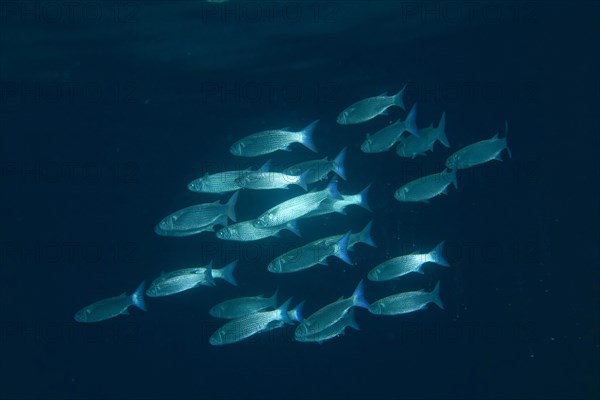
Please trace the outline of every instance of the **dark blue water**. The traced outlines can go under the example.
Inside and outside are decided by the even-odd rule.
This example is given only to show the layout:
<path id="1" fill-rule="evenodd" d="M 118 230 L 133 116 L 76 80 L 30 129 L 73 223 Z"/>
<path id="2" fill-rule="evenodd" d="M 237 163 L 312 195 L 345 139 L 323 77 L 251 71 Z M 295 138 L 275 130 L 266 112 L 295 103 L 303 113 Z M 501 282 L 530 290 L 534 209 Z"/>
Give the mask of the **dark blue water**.
<path id="1" fill-rule="evenodd" d="M 426 398 L 587 399 L 599 396 L 599 153 L 599 10 L 596 2 L 369 2 L 231 2 L 220 4 L 197 2 L 107 2 L 7 1 L 0 3 L 0 86 L 2 210 L 0 286 L 0 398 Z M 187 192 L 187 182 L 209 172 L 260 165 L 267 159 L 237 159 L 227 151 L 233 141 L 259 130 L 288 126 L 299 129 L 318 117 L 321 121 L 314 136 L 320 157 L 332 156 L 348 145 L 347 180 L 339 183 L 343 193 L 354 193 L 371 184 L 369 200 L 373 213 L 358 209 L 301 223 L 302 240 L 285 231 L 280 237 L 250 244 L 219 241 L 209 233 L 183 238 L 158 237 L 152 228 L 166 214 L 189 205 L 228 197 Z M 357 309 L 356 319 L 361 328 L 323 345 L 296 343 L 289 327 L 230 346 L 210 347 L 208 337 L 221 323 L 206 313 L 214 303 L 240 295 L 270 294 L 279 287 L 282 299 L 306 300 L 307 314 L 343 295 L 348 296 L 370 268 L 389 257 L 429 248 L 446 239 L 446 256 L 453 268 L 426 267 L 427 274 L 387 283 L 365 283 L 369 302 L 397 291 L 432 288 L 439 279 L 446 310 L 432 309 L 400 317 L 378 317 Z M 406 104 L 418 103 L 418 126 L 436 122 L 445 110 L 450 150 L 437 144 L 433 153 L 413 160 L 398 158 L 393 151 L 372 155 L 359 152 L 362 139 L 403 114 L 399 109 L 359 126 L 339 126 L 334 120 L 340 111 L 358 99 L 400 89 L 406 83 Z M 212 260 L 219 266 L 239 258 L 238 288 L 224 283 L 148 302 L 149 313 L 132 308 L 131 315 L 96 324 L 76 324 L 72 315 L 86 304 L 133 289 L 163 272 Z M 512 158 L 459 172 L 459 188 L 426 204 L 399 203 L 391 196 L 397 187 L 422 175 L 438 172 L 452 151 L 502 132 L 506 120 Z M 373 218 L 376 249 L 360 246 L 353 254 L 353 268 L 333 259 L 329 266 L 283 276 L 267 273 L 265 266 L 276 254 L 320 237 L 360 229 Z M 240 193 L 237 219 L 250 219 L 301 190 Z M 313 158 L 312 152 L 299 146 L 271 157 L 278 166 Z"/>

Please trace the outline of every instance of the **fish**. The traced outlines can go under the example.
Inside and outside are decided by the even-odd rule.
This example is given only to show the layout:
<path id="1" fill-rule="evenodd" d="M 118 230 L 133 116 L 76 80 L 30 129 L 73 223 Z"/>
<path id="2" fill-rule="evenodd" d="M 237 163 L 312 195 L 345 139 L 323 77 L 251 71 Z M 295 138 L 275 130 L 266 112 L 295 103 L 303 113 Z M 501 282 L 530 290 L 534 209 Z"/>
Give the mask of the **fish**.
<path id="1" fill-rule="evenodd" d="M 341 199 L 329 198 L 331 199 L 326 199 L 319 204 L 318 208 L 301 217 L 302 219 L 333 213 L 338 213 L 346 215 L 346 208 L 352 205 L 360 206 L 370 212 L 372 212 L 367 200 L 369 190 L 371 185 L 370 184 L 360 192 L 353 195 L 341 195 Z"/>
<path id="2" fill-rule="evenodd" d="M 282 230 L 288 230 L 300 237 L 302 236 L 298 228 L 296 220 L 288 222 L 285 224 L 272 227 L 259 227 L 255 226 L 255 220 L 249 220 L 224 227 L 217 231 L 216 234 L 217 238 L 224 240 L 237 241 L 254 241 L 273 236 L 278 236 Z"/>
<path id="3" fill-rule="evenodd" d="M 349 310 L 354 307 L 369 308 L 369 304 L 364 297 L 364 284 L 361 279 L 355 290 L 351 297 L 347 298 L 342 297 L 336 301 L 323 307 L 302 321 L 297 327 L 295 331 L 294 336 L 297 341 L 304 341 L 305 338 L 312 336 L 331 327 L 344 317 Z"/>
<path id="4" fill-rule="evenodd" d="M 112 297 L 98 301 L 83 308 L 77 312 L 74 316 L 75 321 L 83 323 L 99 322 L 121 315 L 129 315 L 128 308 L 133 305 L 147 312 L 147 310 L 143 296 L 145 286 L 145 282 L 142 282 L 133 294 L 129 296 L 124 292 L 118 296 Z"/>
<path id="5" fill-rule="evenodd" d="M 353 265 L 347 252 L 348 243 L 350 236 L 350 231 L 340 238 L 336 235 L 331 237 L 316 240 L 305 245 L 287 252 L 277 257 L 268 264 L 267 268 L 269 272 L 276 273 L 289 273 L 296 272 L 307 269 L 318 264 L 327 265 L 326 259 L 331 256 L 335 256 L 350 265 Z"/>
<path id="6" fill-rule="evenodd" d="M 405 110 L 403 99 L 403 95 L 406 85 L 394 96 L 387 96 L 387 92 L 378 96 L 367 98 L 359 101 L 349 106 L 340 113 L 337 118 L 337 123 L 343 125 L 357 124 L 370 120 L 379 115 L 386 115 L 388 107 L 395 106 L 399 107 L 403 110 Z"/>
<path id="7" fill-rule="evenodd" d="M 263 311 L 251 314 L 235 319 L 231 320 L 213 333 L 209 339 L 209 343 L 215 346 L 235 343 L 248 338 L 254 335 L 284 326 L 286 324 L 294 324 L 288 315 L 288 309 L 291 299 L 289 299 L 278 308 L 271 311 Z"/>
<path id="8" fill-rule="evenodd" d="M 398 278 L 412 272 L 423 273 L 422 268 L 425 263 L 434 263 L 446 267 L 451 267 L 443 256 L 443 252 L 445 241 L 442 241 L 432 250 L 428 253 L 421 254 L 415 253 L 396 257 L 383 262 L 372 269 L 368 274 L 368 279 L 372 281 L 384 281 Z"/>
<path id="9" fill-rule="evenodd" d="M 258 171 L 249 171 L 244 173 L 235 180 L 235 184 L 241 188 L 258 190 L 279 189 L 283 189 L 287 188 L 291 185 L 298 185 L 306 191 L 307 190 L 306 173 L 299 175 L 291 175 L 286 173 L 280 172 L 269 171 L 271 164 L 268 160 Z"/>
<path id="10" fill-rule="evenodd" d="M 210 315 L 217 318 L 232 319 L 240 318 L 240 317 L 262 311 L 266 309 L 275 308 L 277 303 L 277 295 L 280 290 L 276 290 L 274 294 L 270 297 L 259 296 L 234 298 L 220 303 L 212 307 L 209 311 Z"/>
<path id="11" fill-rule="evenodd" d="M 320 191 L 311 192 L 294 197 L 275 206 L 266 211 L 253 221 L 254 225 L 258 227 L 271 227 L 285 224 L 290 221 L 295 220 L 318 208 L 321 202 L 328 198 L 335 198 L 340 199 L 342 198 L 337 189 L 337 183 L 333 180 L 326 188 Z"/>
<path id="12" fill-rule="evenodd" d="M 405 202 L 427 202 L 431 199 L 441 194 L 447 194 L 447 187 L 452 183 L 456 189 L 458 186 L 456 175 L 456 170 L 445 170 L 440 173 L 433 174 L 416 179 L 402 186 L 395 191 L 394 196 L 398 201 Z"/>
<path id="13" fill-rule="evenodd" d="M 311 184 L 326 179 L 330 172 L 333 172 L 340 177 L 345 180 L 347 179 L 344 164 L 347 151 L 345 146 L 333 160 L 330 160 L 326 157 L 319 160 L 312 160 L 299 163 L 291 166 L 285 169 L 285 173 L 292 175 L 301 175 L 306 174 L 305 179 L 305 184 Z"/>
<path id="14" fill-rule="evenodd" d="M 233 273 L 237 265 L 237 260 L 232 262 L 220 269 L 212 269 L 212 260 L 207 266 L 201 267 L 181 269 L 167 273 L 162 274 L 152 282 L 145 294 L 149 297 L 161 297 L 171 295 L 202 286 L 215 286 L 214 278 L 216 278 L 224 280 L 237 287 L 237 283 Z"/>
<path id="15" fill-rule="evenodd" d="M 446 115 L 444 111 L 436 128 L 433 128 L 433 124 L 425 128 L 419 129 L 419 137 L 413 136 L 408 136 L 400 138 L 396 147 L 396 152 L 398 156 L 406 158 L 414 158 L 420 155 L 424 155 L 429 151 L 433 151 L 434 144 L 438 141 L 447 148 L 451 147 L 445 133 L 445 121 Z"/>
<path id="16" fill-rule="evenodd" d="M 205 231 L 214 231 L 214 225 L 222 225 L 226 226 L 228 218 L 235 222 L 236 220 L 235 207 L 239 191 L 235 192 L 226 204 L 222 204 L 218 201 L 191 206 L 175 212 L 164 218 L 155 226 L 155 233 L 162 236 L 172 236 L 177 237 L 193 235 Z"/>
<path id="17" fill-rule="evenodd" d="M 406 131 L 412 135 L 417 137 L 420 135 L 416 125 L 416 111 L 417 107 L 415 103 L 404 121 L 400 119 L 378 131 L 372 135 L 367 134 L 365 141 L 361 145 L 361 151 L 365 153 L 378 153 L 387 151 L 401 138 L 403 133 Z"/>
<path id="18" fill-rule="evenodd" d="M 354 308 L 352 308 L 344 314 L 345 315 L 332 325 L 322 330 L 309 335 L 299 337 L 295 340 L 302 342 L 316 342 L 321 344 L 325 341 L 329 340 L 344 334 L 345 328 L 350 327 L 356 330 L 360 330 L 360 329 L 355 320 L 354 315 Z"/>
<path id="19" fill-rule="evenodd" d="M 510 158 L 512 158 L 512 154 L 507 144 L 507 134 L 508 126 L 505 122 L 505 136 L 499 139 L 498 134 L 489 139 L 480 141 L 467 146 L 459 150 L 453 154 L 447 159 L 445 164 L 447 168 L 454 170 L 468 168 L 485 163 L 492 160 L 497 160 L 502 161 L 501 154 L 503 150 L 506 150 Z"/>
<path id="20" fill-rule="evenodd" d="M 210 193 L 221 194 L 239 190 L 240 186 L 234 182 L 248 171 L 240 170 L 236 171 L 228 171 L 212 174 L 206 174 L 202 177 L 191 181 L 187 186 L 188 190 L 199 193 Z"/>
<path id="21" fill-rule="evenodd" d="M 437 305 L 441 309 L 445 309 L 439 295 L 439 281 L 431 292 L 427 292 L 423 290 L 400 293 L 389 296 L 376 301 L 370 305 L 369 310 L 372 314 L 381 315 L 396 315 L 409 313 L 426 308 L 428 304 L 433 303 Z"/>
<path id="22" fill-rule="evenodd" d="M 317 119 L 300 131 L 291 131 L 287 128 L 275 130 L 270 130 L 258 132 L 245 137 L 235 142 L 230 148 L 231 155 L 246 157 L 253 157 L 272 153 L 278 150 L 290 150 L 290 145 L 294 143 L 300 143 L 312 151 L 317 152 L 313 142 L 313 133 L 315 128 L 319 121 Z"/>

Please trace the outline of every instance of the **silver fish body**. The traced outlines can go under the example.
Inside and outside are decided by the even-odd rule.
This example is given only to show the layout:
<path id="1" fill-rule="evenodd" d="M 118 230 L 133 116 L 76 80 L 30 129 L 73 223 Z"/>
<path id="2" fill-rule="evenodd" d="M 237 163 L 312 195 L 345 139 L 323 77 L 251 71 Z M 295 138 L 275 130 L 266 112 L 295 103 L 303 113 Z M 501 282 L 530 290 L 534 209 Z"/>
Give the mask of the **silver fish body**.
<path id="1" fill-rule="evenodd" d="M 450 266 L 443 256 L 443 249 L 446 241 L 441 241 L 430 253 L 404 255 L 387 260 L 373 268 L 368 274 L 368 279 L 372 281 L 384 281 L 398 278 L 409 273 L 414 272 L 423 273 L 421 268 L 426 263 L 434 263 L 446 267 Z"/>
<path id="2" fill-rule="evenodd" d="M 497 133 L 490 139 L 477 142 L 460 149 L 449 157 L 446 162 L 446 167 L 452 169 L 463 169 L 486 163 L 492 160 L 497 160 L 502 161 L 501 152 L 506 149 L 510 157 L 513 157 L 507 143 L 506 127 L 505 131 L 505 135 L 503 138 L 499 138 Z"/>
<path id="3" fill-rule="evenodd" d="M 318 208 L 321 202 L 328 198 L 342 198 L 337 189 L 337 183 L 331 182 L 326 189 L 320 191 L 312 192 L 297 196 L 269 209 L 259 216 L 254 222 L 255 226 L 260 227 L 271 227 L 285 224 L 290 221 L 295 220 Z"/>
<path id="4" fill-rule="evenodd" d="M 291 175 L 279 172 L 258 171 L 246 172 L 240 177 L 236 179 L 235 183 L 241 188 L 257 190 L 284 189 L 288 188 L 291 185 L 296 185 L 302 187 L 305 191 L 307 188 L 304 175 Z"/>
<path id="5" fill-rule="evenodd" d="M 248 221 L 240 222 L 223 228 L 216 232 L 216 237 L 223 240 L 236 241 L 254 241 L 263 239 L 269 237 L 276 236 L 283 230 L 288 230 L 301 237 L 296 221 L 291 221 L 283 225 L 271 227 L 259 227 L 255 225 L 255 220 Z"/>
<path id="6" fill-rule="evenodd" d="M 369 310 L 372 314 L 381 315 L 397 315 L 409 313 L 426 308 L 428 304 L 433 303 L 442 309 L 444 309 L 443 303 L 441 301 L 439 293 L 439 281 L 431 292 L 427 292 L 423 290 L 395 294 L 378 300 L 370 305 Z"/>
<path id="7" fill-rule="evenodd" d="M 209 311 L 210 315 L 217 318 L 234 319 L 247 315 L 259 312 L 271 308 L 275 308 L 277 303 L 277 296 L 278 290 L 270 297 L 259 296 L 235 298 L 220 303 L 212 307 Z"/>
<path id="8" fill-rule="evenodd" d="M 182 269 L 163 274 L 154 280 L 146 292 L 146 295 L 150 297 L 161 297 L 175 294 L 201 286 L 215 286 L 214 278 L 224 279 L 233 285 L 237 284 L 233 276 L 233 272 L 237 264 L 237 260 L 220 269 L 212 269 L 212 261 L 208 266 Z"/>
<path id="9" fill-rule="evenodd" d="M 200 193 L 212 193 L 221 194 L 238 190 L 240 187 L 236 182 L 237 179 L 243 176 L 247 171 L 228 171 L 212 174 L 206 174 L 202 177 L 194 180 L 188 184 L 188 190 Z"/>
<path id="10" fill-rule="evenodd" d="M 223 345 L 238 342 L 257 334 L 281 327 L 286 323 L 290 324 L 294 323 L 288 318 L 287 309 L 291 299 L 275 310 L 269 311 L 263 311 L 247 315 L 230 321 L 213 333 L 209 339 L 210 345 Z"/>
<path id="11" fill-rule="evenodd" d="M 269 272 L 276 273 L 290 273 L 304 270 L 319 264 L 327 265 L 326 259 L 331 256 L 337 257 L 349 264 L 351 263 L 347 250 L 350 234 L 350 232 L 345 235 L 328 237 L 317 240 L 300 247 L 287 252 L 277 257 L 270 262 L 267 268 Z"/>
<path id="12" fill-rule="evenodd" d="M 129 296 L 123 293 L 121 295 L 101 300 L 85 307 L 80 310 L 75 314 L 74 319 L 78 322 L 86 323 L 103 321 L 120 315 L 128 315 L 128 309 L 132 304 L 145 311 L 147 311 L 143 297 L 145 283 L 143 282 L 131 296 Z"/>
<path id="13" fill-rule="evenodd" d="M 425 202 L 441 194 L 447 194 L 447 188 L 451 183 L 457 188 L 456 170 L 445 170 L 440 173 L 433 174 L 416 179 L 398 188 L 394 194 L 395 199 L 402 202 Z"/>
<path id="14" fill-rule="evenodd" d="M 214 231 L 214 225 L 227 225 L 227 217 L 234 221 L 236 220 L 235 211 L 235 205 L 237 200 L 238 192 L 235 192 L 227 203 L 221 204 L 219 201 L 191 206 L 175 212 L 164 218 L 156 225 L 154 232 L 162 236 L 187 236 L 206 231 Z"/>
<path id="15" fill-rule="evenodd" d="M 346 214 L 345 208 L 354 205 L 360 206 L 370 212 L 372 211 L 369 206 L 368 201 L 368 193 L 371 185 L 368 185 L 367 187 L 357 194 L 349 195 L 341 195 L 341 199 L 332 198 L 326 199 L 320 203 L 318 208 L 303 216 L 302 218 L 308 218 L 333 213 L 337 213 Z"/>
<path id="16" fill-rule="evenodd" d="M 308 335 L 303 336 L 299 335 L 296 341 L 307 342 L 312 342 L 323 343 L 323 342 L 334 338 L 344 334 L 344 332 L 347 327 L 351 327 L 356 330 L 360 330 L 354 318 L 354 310 L 352 307 L 349 311 L 344 314 L 345 315 L 332 325 L 324 329 Z"/>
<path id="17" fill-rule="evenodd" d="M 377 153 L 387 151 L 401 138 L 403 133 L 407 131 L 414 136 L 419 136 L 418 130 L 416 124 L 416 103 L 407 116 L 405 120 L 399 120 L 394 123 L 387 126 L 372 135 L 368 135 L 365 141 L 361 145 L 361 151 L 368 153 Z"/>
<path id="18" fill-rule="evenodd" d="M 314 129 L 319 120 L 313 122 L 303 129 L 299 131 L 290 131 L 285 129 L 261 131 L 245 137 L 237 141 L 230 147 L 230 151 L 233 155 L 247 157 L 253 157 L 272 153 L 278 150 L 289 150 L 290 145 L 294 143 L 300 143 L 311 150 L 317 152 L 314 146 L 312 137 Z"/>
<path id="19" fill-rule="evenodd" d="M 445 133 L 445 113 L 443 113 L 437 127 L 433 129 L 433 124 L 425 128 L 419 129 L 419 137 L 411 136 L 401 137 L 396 148 L 396 153 L 401 157 L 410 158 L 414 158 L 419 155 L 425 155 L 426 152 L 433 151 L 434 144 L 438 141 L 446 147 L 451 147 Z"/>
<path id="20" fill-rule="evenodd" d="M 392 106 L 398 106 L 404 110 L 403 94 L 406 86 L 395 95 L 391 96 L 383 95 L 372 97 L 361 100 L 349 106 L 340 113 L 337 118 L 337 123 L 343 125 L 356 124 L 365 122 L 385 113 L 388 108 Z"/>
<path id="21" fill-rule="evenodd" d="M 304 341 L 304 339 L 315 335 L 319 332 L 323 331 L 331 327 L 344 317 L 351 308 L 357 306 L 357 307 L 368 308 L 369 306 L 364 297 L 364 290 L 363 281 L 360 281 L 352 296 L 348 298 L 341 298 L 336 301 L 325 306 L 303 320 L 301 324 L 296 328 L 294 337 L 298 341 Z"/>

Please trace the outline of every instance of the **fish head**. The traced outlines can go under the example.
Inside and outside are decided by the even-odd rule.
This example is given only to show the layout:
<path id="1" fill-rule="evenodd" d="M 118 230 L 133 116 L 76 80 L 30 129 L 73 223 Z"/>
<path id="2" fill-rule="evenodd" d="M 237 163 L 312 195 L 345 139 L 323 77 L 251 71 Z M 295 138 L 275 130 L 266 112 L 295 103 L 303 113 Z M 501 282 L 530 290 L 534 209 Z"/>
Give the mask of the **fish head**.
<path id="1" fill-rule="evenodd" d="M 379 270 L 377 269 L 372 269 L 368 274 L 368 279 L 372 281 L 378 281 L 379 279 Z"/>
<path id="2" fill-rule="evenodd" d="M 447 159 L 445 164 L 447 168 L 452 170 L 456 169 L 456 167 L 458 163 L 458 158 L 456 155 L 452 155 Z"/>
<path id="3" fill-rule="evenodd" d="M 74 317 L 75 321 L 80 322 L 88 322 L 88 318 L 91 313 L 91 309 L 88 307 L 85 308 L 77 312 Z"/>
<path id="4" fill-rule="evenodd" d="M 209 342 L 212 345 L 220 345 L 224 344 L 224 341 L 226 334 L 223 330 L 218 330 L 210 337 Z"/>
<path id="5" fill-rule="evenodd" d="M 232 237 L 234 228 L 229 227 L 225 227 L 216 232 L 216 236 L 220 239 L 222 239 L 226 240 L 231 238 Z"/>
<path id="6" fill-rule="evenodd" d="M 196 192 L 201 192 L 204 188 L 205 185 L 203 180 L 202 179 L 198 179 L 189 183 L 187 187 L 189 189 L 188 190 Z"/>
<path id="7" fill-rule="evenodd" d="M 369 312 L 371 312 L 373 314 L 381 314 L 383 310 L 384 306 L 383 303 L 377 302 L 375 302 L 369 306 Z"/>
<path id="8" fill-rule="evenodd" d="M 236 143 L 235 143 L 230 147 L 230 151 L 233 155 L 240 156 L 242 155 L 242 143 L 238 142 Z"/>
<path id="9" fill-rule="evenodd" d="M 373 141 L 368 138 L 361 144 L 361 151 L 367 153 L 371 152 L 371 148 L 372 142 Z"/>
<path id="10" fill-rule="evenodd" d="M 406 148 L 406 143 L 402 141 L 399 141 L 397 145 L 396 150 L 397 154 L 402 157 L 409 157 L 411 156 L 408 152 Z"/>
<path id="11" fill-rule="evenodd" d="M 349 122 L 349 117 L 351 113 L 353 110 L 353 108 L 348 108 L 340 113 L 337 118 L 337 123 L 340 124 L 348 124 Z"/>
<path id="12" fill-rule="evenodd" d="M 405 185 L 397 190 L 396 191 L 394 195 L 395 198 L 400 201 L 404 201 L 407 199 L 407 195 L 409 190 Z"/>
<path id="13" fill-rule="evenodd" d="M 268 213 L 262 215 L 253 222 L 253 225 L 257 227 L 266 227 L 278 225 L 275 222 L 275 215 L 272 213 Z"/>
<path id="14" fill-rule="evenodd" d="M 152 284 L 146 291 L 146 296 L 151 297 L 157 297 L 157 295 L 160 289 L 160 286 L 156 284 Z"/>
<path id="15" fill-rule="evenodd" d="M 162 230 L 171 230 L 174 228 L 174 224 L 177 219 L 177 217 L 173 215 L 171 215 L 167 217 L 160 221 L 157 227 Z"/>
<path id="16" fill-rule="evenodd" d="M 283 263 L 281 259 L 279 258 L 277 258 L 270 263 L 267 268 L 269 272 L 277 273 L 281 273 L 282 269 L 282 265 Z"/>

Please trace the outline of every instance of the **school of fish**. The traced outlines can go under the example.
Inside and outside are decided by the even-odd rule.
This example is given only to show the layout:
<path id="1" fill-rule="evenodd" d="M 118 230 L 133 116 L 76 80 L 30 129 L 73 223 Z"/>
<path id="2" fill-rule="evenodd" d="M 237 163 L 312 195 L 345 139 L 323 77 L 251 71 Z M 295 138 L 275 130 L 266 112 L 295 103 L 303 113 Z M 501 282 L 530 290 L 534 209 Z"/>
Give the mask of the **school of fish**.
<path id="1" fill-rule="evenodd" d="M 245 242 L 279 236 L 286 229 L 301 238 L 301 221 L 333 213 L 346 214 L 346 208 L 355 205 L 372 212 L 367 200 L 370 186 L 355 194 L 343 194 L 338 191 L 337 178 L 348 180 L 345 168 L 348 148 L 344 146 L 335 157 L 310 159 L 275 172 L 269 159 L 258 169 L 233 170 L 204 175 L 190 182 L 186 187 L 193 193 L 230 194 L 227 200 L 195 204 L 170 213 L 155 225 L 155 233 L 162 236 L 181 237 L 213 232 L 219 240 Z M 214 346 L 236 343 L 258 334 L 294 325 L 294 341 L 320 343 L 341 336 L 348 327 L 359 330 L 355 319 L 356 309 L 364 309 L 374 315 L 400 315 L 427 309 L 431 303 L 443 310 L 439 279 L 433 289 L 394 293 L 369 303 L 365 297 L 364 280 L 360 280 L 351 295 L 322 305 L 307 317 L 303 317 L 304 299 L 291 309 L 292 297 L 279 305 L 277 288 L 267 297 L 260 295 L 233 298 L 212 306 L 208 312 L 211 317 L 228 320 L 210 336 L 209 343 Z M 203 286 L 214 287 L 217 279 L 238 286 L 234 273 L 239 260 L 233 260 L 220 268 L 214 268 L 211 260 L 203 260 L 194 266 L 188 266 L 162 273 L 147 286 L 144 280 L 131 296 L 125 293 L 99 300 L 80 309 L 74 316 L 75 321 L 84 323 L 99 322 L 121 315 L 129 315 L 130 305 L 147 312 L 145 297 L 165 297 Z M 457 171 L 501 159 L 503 151 L 512 157 L 507 141 L 507 123 L 502 138 L 495 136 L 463 147 L 449 156 L 440 172 L 426 175 L 405 183 L 390 194 L 399 202 L 428 202 L 441 194 L 447 194 L 448 186 L 458 189 Z M 317 239 L 275 256 L 264 268 L 272 274 L 311 274 L 309 270 L 337 259 L 346 264 L 353 265 L 351 254 L 357 245 L 377 247 L 371 232 L 373 220 L 357 232 L 348 231 Z M 370 154 L 386 152 L 396 145 L 397 157 L 413 159 L 433 151 L 436 141 L 448 149 L 450 144 L 446 136 L 446 113 L 442 114 L 436 127 L 417 128 L 417 107 L 414 103 L 405 116 L 371 134 L 359 146 L 361 151 Z M 241 137 L 230 146 L 229 152 L 235 157 L 259 157 L 281 151 L 291 151 L 300 145 L 316 153 L 313 137 L 320 120 L 315 120 L 300 130 L 272 129 Z M 442 269 L 451 267 L 444 257 L 445 240 L 441 240 L 437 245 L 424 251 L 401 255 L 392 249 L 378 249 L 394 255 L 382 263 L 365 268 L 365 278 L 373 283 L 400 279 L 412 273 L 425 274 L 424 265 L 436 265 Z M 386 93 L 355 102 L 340 112 L 336 120 L 339 125 L 360 124 L 388 114 L 388 109 L 395 107 L 405 111 L 404 88 L 390 97 Z M 240 191 L 247 190 L 265 191 L 290 188 L 296 186 L 305 191 L 267 209 L 252 219 L 238 222 L 235 211 Z M 333 174 L 334 178 L 318 190 L 309 186 L 326 181 Z M 335 299 L 341 293 L 332 293 L 330 297 Z"/>

